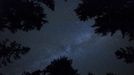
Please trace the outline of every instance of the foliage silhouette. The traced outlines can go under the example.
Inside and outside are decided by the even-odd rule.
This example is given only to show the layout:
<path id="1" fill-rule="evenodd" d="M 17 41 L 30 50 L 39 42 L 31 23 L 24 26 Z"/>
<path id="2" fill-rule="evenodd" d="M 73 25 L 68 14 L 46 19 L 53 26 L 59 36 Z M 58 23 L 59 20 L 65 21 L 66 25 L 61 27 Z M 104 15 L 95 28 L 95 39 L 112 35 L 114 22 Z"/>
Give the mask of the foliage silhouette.
<path id="1" fill-rule="evenodd" d="M 42 5 L 41 7 L 41 2 L 48 6 L 50 9 L 54 10 L 54 1 L 52 0 L 1 0 L 0 3 L 1 1 L 0 12 L 0 30 L 3 31 L 5 29 L 7 29 L 14 33 L 19 30 L 28 31 L 35 29 L 40 30 L 43 24 L 47 23 L 46 16 L 45 12 L 44 11 Z"/>
<path id="2" fill-rule="evenodd" d="M 50 74 L 48 75 L 78 75 L 77 70 L 75 70 L 73 69 L 71 63 L 72 65 L 72 60 L 70 60 L 66 57 L 62 57 L 62 58 L 55 60 L 52 62 L 51 63 L 51 64 L 46 67 L 46 72 Z"/>
<path id="3" fill-rule="evenodd" d="M 132 47 L 127 47 L 125 48 L 120 48 L 120 50 L 118 50 L 115 52 L 115 56 L 116 55 L 118 59 L 122 59 L 124 62 L 129 63 L 133 63 L 134 61 L 134 48 Z"/>
<path id="4" fill-rule="evenodd" d="M 77 70 L 72 68 L 72 60 L 71 60 L 66 57 L 60 57 L 59 59 L 55 59 L 51 62 L 52 63 L 47 66 L 46 67 L 45 69 L 41 70 L 37 70 L 31 73 L 29 72 L 25 72 L 21 75 L 81 75 L 77 73 L 79 72 Z M 110 73 L 106 73 L 106 75 L 117 75 L 115 73 L 109 72 Z M 89 72 L 88 75 L 96 75 L 93 73 Z"/>
<path id="5" fill-rule="evenodd" d="M 111 37 L 116 31 L 121 31 L 122 35 L 122 37 L 128 36 L 130 41 L 133 40 L 134 40 L 134 28 L 133 30 L 134 26 L 134 1 L 132 0 L 117 0 L 119 1 L 115 0 L 81 0 L 81 4 L 80 2 L 78 6 L 75 10 L 75 11 L 77 15 L 81 21 L 85 21 L 89 19 L 89 18 L 93 18 L 95 20 L 95 24 L 91 27 L 96 27 L 95 32 L 99 34 L 106 35 L 109 33 L 111 33 Z M 127 50 L 123 50 L 123 48 L 121 48 L 122 50 L 115 53 L 119 59 L 124 59 L 125 62 L 130 63 L 130 62 L 132 63 L 134 59 L 133 59 L 134 57 L 133 57 L 133 51 L 128 50 L 127 48 Z M 130 53 L 126 53 L 124 52 L 128 52 Z M 130 51 L 131 52 L 132 52 L 131 54 Z"/>
<path id="6" fill-rule="evenodd" d="M 95 27 L 96 27 L 95 32 L 100 34 L 105 35 L 108 33 L 111 33 L 112 36 L 116 31 L 121 31 L 123 37 L 125 36 L 129 36 L 129 40 L 134 40 L 134 28 L 133 30 L 134 26 L 134 1 L 132 0 L 81 0 L 81 4 L 80 2 L 79 5 L 75 10 L 75 11 L 77 15 L 80 19 L 80 20 L 84 21 L 89 19 L 90 18 L 94 18 L 95 22 L 96 23 L 92 26 Z"/>
<path id="7" fill-rule="evenodd" d="M 45 4 L 47 6 L 52 10 L 54 10 L 54 0 L 0 0 L 0 31 L 5 31 L 3 30 L 7 29 L 14 33 L 18 31 L 18 30 L 27 31 L 25 32 L 35 29 L 40 30 L 43 24 L 47 23 L 46 16 L 46 15 L 43 8 L 41 4 Z M 23 54 L 24 54 L 29 51 L 29 48 L 27 47 L 21 46 L 21 44 L 19 44 L 15 41 L 11 42 L 3 40 L 4 41 L 0 40 L 0 62 L 1 66 L 2 64 L 6 65 L 8 63 L 6 62 L 11 62 L 11 58 L 13 57 L 15 59 L 19 58 L 20 56 L 18 55 Z M 6 45 L 9 44 L 9 46 Z"/>
<path id="8" fill-rule="evenodd" d="M 107 75 L 117 75 L 117 74 L 110 72 L 108 73 L 105 74 Z"/>
<path id="9" fill-rule="evenodd" d="M 43 71 L 38 70 L 31 73 L 27 72 L 25 72 L 21 75 L 43 75 L 41 74 L 45 75 L 43 72 Z"/>
<path id="10" fill-rule="evenodd" d="M 19 44 L 15 41 L 10 42 L 9 40 L 3 40 L 5 41 L 0 42 L 0 64 L 1 68 L 3 64 L 5 66 L 8 64 L 6 63 L 11 63 L 12 62 L 11 59 L 15 59 L 16 60 L 20 58 L 21 56 L 22 55 L 23 55 L 29 51 L 30 49 L 30 48 L 23 46 L 20 45 L 22 44 Z"/>
<path id="11" fill-rule="evenodd" d="M 89 72 L 88 75 L 95 75 L 93 73 Z"/>
<path id="12" fill-rule="evenodd" d="M 42 71 L 40 70 L 35 71 L 31 73 L 27 72 L 25 72 L 21 75 L 79 75 L 77 72 L 77 70 L 72 68 L 72 60 L 70 60 L 66 57 L 61 57 L 61 58 L 53 60 L 50 65 L 49 65 L 43 70 Z"/>
<path id="13" fill-rule="evenodd" d="M 43 3 L 47 6 L 52 10 L 54 11 L 55 5 L 55 1 L 53 0 L 37 0 Z"/>

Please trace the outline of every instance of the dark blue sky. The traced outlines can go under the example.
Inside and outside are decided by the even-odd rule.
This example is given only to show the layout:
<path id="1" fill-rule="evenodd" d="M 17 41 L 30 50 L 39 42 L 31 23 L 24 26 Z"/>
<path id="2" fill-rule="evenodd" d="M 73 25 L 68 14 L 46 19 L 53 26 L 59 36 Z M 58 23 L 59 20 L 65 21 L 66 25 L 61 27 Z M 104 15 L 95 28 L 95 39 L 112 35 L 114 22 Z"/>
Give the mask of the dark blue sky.
<path id="1" fill-rule="evenodd" d="M 117 60 L 114 54 L 115 50 L 118 49 L 123 46 L 131 45 L 134 43 L 129 43 L 126 39 L 122 39 L 121 36 L 120 32 L 118 32 L 112 37 L 109 35 L 103 37 L 94 33 L 94 29 L 90 27 L 94 22 L 95 21 L 91 20 L 84 22 L 79 21 L 74 12 L 73 9 L 75 9 L 79 0 L 68 0 L 67 4 L 65 2 L 61 0 L 57 0 L 56 3 L 56 7 L 54 12 L 50 10 L 49 9 L 45 10 L 48 14 L 48 19 L 49 23 L 45 25 L 44 26 L 40 31 L 22 32 L 20 31 L 15 34 L 12 34 L 9 32 L 0 33 L 0 36 L 6 37 L 10 37 L 15 40 L 17 40 L 24 44 L 24 45 L 29 46 L 31 47 L 31 51 L 24 56 L 20 60 L 16 61 L 12 64 L 9 64 L 9 66 L 3 68 L 1 71 L 5 72 L 8 75 L 17 75 L 23 71 L 31 71 L 43 68 L 51 61 L 55 58 L 59 57 L 60 56 L 67 56 L 73 59 L 73 66 L 78 69 L 79 73 L 82 75 L 87 75 L 88 72 L 94 72 L 98 75 L 103 75 L 107 72 L 116 72 L 120 74 L 121 75 L 130 75 L 134 74 L 134 65 L 132 64 L 128 65 L 124 63 L 121 61 Z M 8 73 L 6 72 L 8 69 Z"/>

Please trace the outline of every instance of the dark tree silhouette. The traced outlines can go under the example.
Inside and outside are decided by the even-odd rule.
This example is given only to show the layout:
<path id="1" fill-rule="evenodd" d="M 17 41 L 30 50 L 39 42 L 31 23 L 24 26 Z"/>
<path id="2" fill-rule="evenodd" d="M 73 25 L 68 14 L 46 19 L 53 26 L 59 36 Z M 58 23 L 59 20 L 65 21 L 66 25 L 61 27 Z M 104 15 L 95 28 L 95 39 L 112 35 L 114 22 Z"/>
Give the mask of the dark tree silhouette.
<path id="1" fill-rule="evenodd" d="M 42 6 L 42 4 L 44 4 L 50 8 L 52 10 L 54 10 L 54 0 L 0 0 L 0 31 L 5 31 L 3 30 L 7 29 L 14 33 L 18 31 L 19 30 L 25 31 L 29 31 L 35 29 L 40 30 L 43 24 L 47 23 L 46 16 L 46 15 Z M 11 62 L 10 58 L 11 60 L 12 58 L 16 59 L 20 57 L 20 54 L 25 54 L 29 49 L 28 47 L 22 46 L 15 41 L 13 42 L 6 41 L 4 40 L 0 40 L 0 64 L 2 64 L 6 65 L 8 63 L 6 62 Z"/>
<path id="2" fill-rule="evenodd" d="M 40 70 L 35 71 L 31 73 L 27 72 L 25 72 L 21 75 L 79 75 L 77 72 L 77 70 L 72 68 L 72 60 L 70 60 L 66 57 L 62 57 L 58 59 L 56 59 L 53 61 L 52 61 L 50 65 L 49 65 L 43 70 L 42 71 Z"/>
<path id="3" fill-rule="evenodd" d="M 88 75 L 95 75 L 93 73 L 89 72 Z"/>
<path id="4" fill-rule="evenodd" d="M 11 63 L 12 62 L 11 59 L 15 59 L 16 60 L 20 58 L 21 56 L 22 55 L 23 55 L 29 51 L 30 49 L 30 48 L 23 46 L 22 47 L 20 43 L 19 45 L 16 41 L 11 42 L 7 40 L 3 40 L 5 41 L 0 42 L 0 64 L 1 68 L 3 64 L 5 66 L 8 64 L 6 63 Z"/>
<path id="5" fill-rule="evenodd" d="M 127 47 L 125 48 L 120 48 L 120 50 L 117 50 L 115 53 L 118 59 L 122 59 L 124 62 L 129 63 L 133 63 L 134 61 L 134 48 L 132 47 Z"/>
<path id="6" fill-rule="evenodd" d="M 51 9 L 54 10 L 55 5 L 55 1 L 53 0 L 37 0 L 43 3 Z"/>
<path id="7" fill-rule="evenodd" d="M 77 70 L 75 70 L 73 69 L 71 63 L 72 65 L 72 60 L 70 60 L 66 57 L 62 57 L 62 58 L 54 60 L 55 61 L 51 62 L 51 64 L 46 67 L 46 72 L 50 75 L 78 75 Z"/>
<path id="8" fill-rule="evenodd" d="M 46 75 L 42 72 L 44 71 L 39 70 L 32 72 L 33 73 L 25 72 L 21 75 L 43 75 L 41 74 Z"/>
<path id="9" fill-rule="evenodd" d="M 0 10 L 0 30 L 3 31 L 5 29 L 7 29 L 14 33 L 15 32 L 18 30 L 28 31 L 31 30 L 35 29 L 39 30 L 42 26 L 43 24 L 47 23 L 45 11 L 44 13 L 43 8 L 41 5 L 41 3 L 42 3 L 46 5 L 53 10 L 54 10 L 54 1 L 52 0 L 1 0 L 0 3 L 1 3 Z"/>
<path id="10" fill-rule="evenodd" d="M 89 18 L 93 18 L 95 20 L 95 24 L 91 27 L 96 27 L 95 32 L 99 34 L 106 35 L 109 33 L 111 33 L 112 36 L 116 31 L 121 31 L 122 35 L 122 37 L 128 36 L 130 41 L 133 40 L 134 40 L 134 28 L 133 30 L 134 26 L 134 0 L 81 0 L 81 4 L 80 2 L 78 6 L 75 10 L 75 11 L 77 15 L 80 19 L 80 20 L 85 21 L 89 19 Z M 123 58 L 125 62 L 129 63 L 134 61 L 133 57 L 134 59 L 133 54 L 133 51 L 132 50 L 130 51 L 131 50 L 126 49 L 128 50 L 124 50 L 118 51 L 116 53 L 117 57 L 121 59 Z M 121 49 L 123 49 L 122 47 Z M 131 52 L 132 52 L 131 54 L 130 52 Z"/>
<path id="11" fill-rule="evenodd" d="M 129 35 L 129 40 L 133 40 L 134 38 L 134 28 L 133 30 L 134 26 L 134 0 L 81 0 L 81 4 L 80 2 L 79 5 L 75 10 L 75 11 L 77 15 L 80 19 L 80 20 L 84 21 L 89 19 L 90 18 L 94 18 L 95 22 L 96 23 L 92 26 L 97 28 L 96 29 L 95 32 L 98 33 L 105 35 L 108 33 L 111 33 L 112 36 L 116 31 L 121 31 L 121 32 L 123 36 L 123 37 L 127 35 L 128 37 Z"/>
<path id="12" fill-rule="evenodd" d="M 105 74 L 107 75 L 117 75 L 117 74 L 110 72 L 108 73 Z"/>

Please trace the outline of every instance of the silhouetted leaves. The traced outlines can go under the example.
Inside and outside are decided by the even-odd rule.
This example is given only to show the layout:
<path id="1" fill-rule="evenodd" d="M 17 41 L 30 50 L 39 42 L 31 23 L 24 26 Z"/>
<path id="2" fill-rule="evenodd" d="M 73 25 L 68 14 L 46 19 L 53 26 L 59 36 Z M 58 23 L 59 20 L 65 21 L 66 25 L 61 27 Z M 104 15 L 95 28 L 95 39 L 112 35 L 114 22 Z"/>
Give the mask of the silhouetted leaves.
<path id="1" fill-rule="evenodd" d="M 77 73 L 77 70 L 72 68 L 72 60 L 71 60 L 66 57 L 61 57 L 61 58 L 53 60 L 51 63 L 52 64 L 49 64 L 46 68 L 42 70 L 38 70 L 31 73 L 29 72 L 25 72 L 21 75 L 81 75 Z M 117 75 L 117 74 L 110 72 L 108 73 L 105 74 L 107 75 Z M 93 73 L 89 72 L 88 75 L 96 75 Z"/>
<path id="2" fill-rule="evenodd" d="M 79 5 L 75 11 L 77 15 L 80 19 L 80 20 L 84 21 L 89 19 L 90 18 L 94 18 L 95 20 L 95 25 L 92 27 L 96 27 L 96 28 L 95 32 L 98 33 L 102 33 L 100 34 L 106 35 L 107 33 L 111 33 L 112 36 L 117 30 L 118 32 L 118 30 L 122 32 L 123 38 L 126 35 L 128 35 L 131 41 L 132 40 L 134 39 L 134 28 L 133 30 L 134 26 L 134 1 L 132 0 L 81 0 L 81 4 L 80 2 Z"/>
<path id="3" fill-rule="evenodd" d="M 43 70 L 42 71 L 40 70 L 35 71 L 31 73 L 27 72 L 25 72 L 21 75 L 80 75 L 76 72 L 78 71 L 72 68 L 72 60 L 70 60 L 66 57 L 61 57 L 63 58 L 56 59 L 53 61 L 52 61 L 50 65 L 49 65 Z"/>
<path id="4" fill-rule="evenodd" d="M 80 19 L 80 20 L 85 21 L 91 18 L 93 18 L 95 20 L 95 24 L 91 27 L 96 27 L 95 32 L 103 35 L 108 35 L 106 34 L 111 33 L 112 36 L 116 31 L 121 31 L 122 35 L 122 37 L 128 36 L 130 41 L 133 40 L 134 40 L 134 0 L 81 0 L 81 4 L 80 2 L 78 6 L 76 10 L 75 8 L 75 11 L 77 15 Z M 117 55 L 118 59 L 123 59 L 126 63 L 130 63 L 134 62 L 134 52 L 133 48 L 129 47 L 127 47 L 126 50 L 122 48 L 115 53 Z"/>
<path id="5" fill-rule="evenodd" d="M 9 40 L 5 40 L 1 42 L 0 43 L 0 66 L 5 65 L 6 67 L 7 63 L 11 63 L 12 62 L 11 59 L 15 59 L 16 60 L 20 58 L 21 56 L 22 55 L 23 55 L 29 51 L 30 49 L 30 48 L 23 46 L 22 47 L 20 43 L 19 45 L 16 41 L 10 42 Z"/>
<path id="6" fill-rule="evenodd" d="M 105 74 L 107 75 L 118 75 L 116 73 L 110 72 L 108 73 Z"/>
<path id="7" fill-rule="evenodd" d="M 47 23 L 46 16 L 46 15 L 44 11 L 44 7 L 43 9 L 41 2 L 42 3 L 46 5 L 51 9 L 54 10 L 54 0 L 0 0 L 0 31 L 5 31 L 3 30 L 7 29 L 14 33 L 18 31 L 18 30 L 27 31 L 25 32 L 35 29 L 40 30 L 43 25 L 43 24 Z M 20 58 L 20 54 L 24 54 L 30 49 L 27 47 L 22 46 L 15 41 L 14 42 L 4 41 L 2 42 L 0 42 L 0 63 L 5 64 L 3 65 L 7 65 L 7 62 L 11 62 L 12 57 L 13 58 L 16 59 Z M 0 41 L 2 41 L 1 39 Z"/>
<path id="8" fill-rule="evenodd" d="M 51 9 L 54 10 L 55 5 L 55 1 L 53 0 L 37 0 L 43 3 Z"/>
<path id="9" fill-rule="evenodd" d="M 93 73 L 89 72 L 88 75 L 95 75 Z"/>
<path id="10" fill-rule="evenodd" d="M 46 72 L 50 75 L 78 75 L 77 72 L 78 71 L 73 69 L 71 63 L 72 65 L 72 60 L 70 60 L 66 57 L 62 57 L 64 58 L 57 59 L 52 62 L 51 63 L 51 64 L 46 67 Z"/>
<path id="11" fill-rule="evenodd" d="M 122 59 L 124 62 L 129 63 L 133 63 L 134 61 L 134 48 L 132 47 L 127 47 L 125 48 L 120 48 L 120 50 L 117 50 L 115 53 L 118 59 Z"/>
<path id="12" fill-rule="evenodd" d="M 41 2 L 43 1 L 47 6 L 53 10 L 54 10 L 54 1 L 52 0 L 1 0 L 0 3 L 1 3 L 0 10 L 0 30 L 3 31 L 4 29 L 8 29 L 12 32 L 14 33 L 15 32 L 18 30 L 28 31 L 31 30 L 35 29 L 39 30 L 42 26 L 43 24 L 47 23 L 46 16 L 46 15 L 43 8 L 40 3 Z"/>
<path id="13" fill-rule="evenodd" d="M 44 72 L 40 70 L 38 70 L 31 73 L 27 72 L 25 72 L 21 75 L 46 75 L 42 73 Z"/>

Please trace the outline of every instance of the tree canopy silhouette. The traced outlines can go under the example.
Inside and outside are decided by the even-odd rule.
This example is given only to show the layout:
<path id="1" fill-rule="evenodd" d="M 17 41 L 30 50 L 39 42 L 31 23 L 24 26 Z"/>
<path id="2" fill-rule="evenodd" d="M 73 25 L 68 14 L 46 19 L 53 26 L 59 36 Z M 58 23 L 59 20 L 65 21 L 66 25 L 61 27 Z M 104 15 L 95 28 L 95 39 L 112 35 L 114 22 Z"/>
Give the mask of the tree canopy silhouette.
<path id="1" fill-rule="evenodd" d="M 9 40 L 5 40 L 1 42 L 0 43 L 0 64 L 1 68 L 3 64 L 5 66 L 8 64 L 6 63 L 11 63 L 12 62 L 11 59 L 15 59 L 16 60 L 20 58 L 21 56 L 22 55 L 23 55 L 29 51 L 31 49 L 29 47 L 21 46 L 21 44 L 20 44 L 15 41 L 10 42 Z"/>
<path id="2" fill-rule="evenodd" d="M 134 40 L 134 28 L 133 30 L 134 26 L 134 0 L 81 0 L 81 4 L 80 2 L 78 6 L 75 10 L 75 11 L 77 15 L 81 21 L 85 21 L 91 18 L 93 18 L 95 20 L 95 24 L 91 27 L 96 27 L 95 32 L 99 34 L 106 35 L 109 33 L 111 33 L 112 36 L 116 31 L 121 31 L 122 35 L 122 37 L 128 36 L 130 41 L 133 40 Z M 131 62 L 132 63 L 134 59 L 133 55 L 133 50 L 128 50 L 128 47 L 125 51 L 122 47 L 121 50 L 116 52 L 116 56 L 120 59 L 124 59 L 127 63 Z"/>
<path id="3" fill-rule="evenodd" d="M 38 70 L 31 73 L 27 72 L 24 72 L 23 75 L 80 75 L 78 74 L 76 69 L 73 69 L 72 64 L 72 60 L 71 60 L 66 57 L 61 57 L 61 58 L 53 60 L 50 65 L 48 65 L 45 69 L 41 70 Z"/>
<path id="4" fill-rule="evenodd" d="M 107 75 L 117 75 L 117 74 L 110 72 L 108 73 L 105 74 Z"/>
<path id="5" fill-rule="evenodd" d="M 46 67 L 46 72 L 50 75 L 78 75 L 77 70 L 73 69 L 71 63 L 72 65 L 72 60 L 70 60 L 66 57 L 62 57 L 62 58 L 55 60 L 52 62 L 51 63 L 51 64 Z"/>
<path id="6" fill-rule="evenodd" d="M 81 75 L 79 74 L 78 73 L 77 69 L 74 69 L 72 66 L 72 60 L 67 58 L 68 57 L 61 57 L 57 59 L 54 59 L 51 63 L 50 65 L 49 63 L 49 65 L 44 68 L 46 69 L 41 70 L 37 70 L 33 72 L 29 73 L 31 72 L 25 72 L 21 75 Z M 109 73 L 106 73 L 106 75 L 118 75 L 116 74 L 111 72 L 107 72 Z M 93 73 L 89 72 L 88 75 L 96 75 Z"/>
<path id="7" fill-rule="evenodd" d="M 7 29 L 14 33 L 18 31 L 19 30 L 25 31 L 29 31 L 35 29 L 40 30 L 43 24 L 47 23 L 46 16 L 46 15 L 42 6 L 42 4 L 44 4 L 50 8 L 52 10 L 54 10 L 54 0 L 0 0 L 0 31 L 5 31 L 3 30 Z M 24 46 L 20 46 L 22 45 L 16 42 L 18 41 L 9 42 L 11 41 L 0 40 L 0 65 L 3 64 L 5 65 L 12 60 L 9 60 L 13 57 L 15 59 L 19 58 L 20 56 L 18 55 L 23 54 L 24 54 L 29 51 L 30 48 Z"/>
<path id="8" fill-rule="evenodd" d="M 42 26 L 43 24 L 47 23 L 46 16 L 46 15 L 42 6 L 41 7 L 41 3 L 46 5 L 47 6 L 51 9 L 54 10 L 54 0 L 1 0 L 0 3 L 1 3 L 0 10 L 0 30 L 3 31 L 5 29 L 7 29 L 14 33 L 15 32 L 18 30 L 28 31 L 31 30 L 35 29 L 39 30 Z"/>
<path id="9" fill-rule="evenodd" d="M 124 48 L 120 48 L 120 50 L 117 50 L 115 53 L 118 59 L 120 59 L 127 63 L 133 63 L 134 61 L 134 48 L 132 47 L 128 47 Z"/>
<path id="10" fill-rule="evenodd" d="M 129 40 L 133 40 L 134 38 L 134 28 L 133 30 L 134 26 L 134 1 L 132 0 L 81 0 L 81 4 L 80 2 L 78 6 L 75 10 L 75 11 L 77 15 L 80 19 L 80 20 L 84 21 L 89 19 L 90 18 L 94 18 L 95 22 L 96 23 L 92 26 L 97 28 L 96 29 L 95 32 L 101 34 L 106 35 L 107 33 L 111 33 L 112 36 L 116 31 L 121 31 L 121 32 L 123 36 L 123 37 L 127 35 L 128 37 L 129 35 Z"/>
<path id="11" fill-rule="evenodd" d="M 93 73 L 89 72 L 88 75 L 95 75 Z"/>

